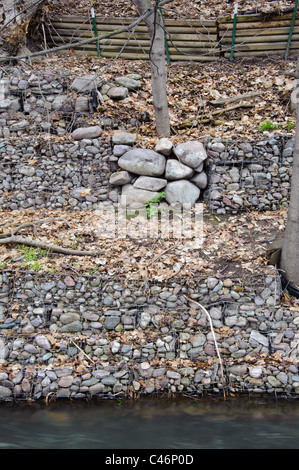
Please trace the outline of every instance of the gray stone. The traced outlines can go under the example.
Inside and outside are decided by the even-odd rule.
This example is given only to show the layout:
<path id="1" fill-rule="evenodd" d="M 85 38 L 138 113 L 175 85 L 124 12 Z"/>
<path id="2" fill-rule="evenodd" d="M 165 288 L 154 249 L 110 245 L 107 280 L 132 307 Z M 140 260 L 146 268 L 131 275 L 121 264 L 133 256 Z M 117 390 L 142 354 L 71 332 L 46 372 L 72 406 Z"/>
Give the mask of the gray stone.
<path id="1" fill-rule="evenodd" d="M 24 347 L 24 350 L 31 354 L 36 354 L 38 351 L 36 347 L 34 345 L 30 344 L 26 344 Z"/>
<path id="2" fill-rule="evenodd" d="M 110 375 L 110 372 L 106 370 L 96 370 L 92 373 L 97 379 L 101 379 Z"/>
<path id="3" fill-rule="evenodd" d="M 276 377 L 282 384 L 287 384 L 288 382 L 288 377 L 286 373 L 284 372 L 279 372 Z"/>
<path id="4" fill-rule="evenodd" d="M 262 376 L 263 372 L 263 367 L 261 366 L 255 366 L 250 368 L 249 369 L 249 375 L 254 378 L 260 378 Z"/>
<path id="5" fill-rule="evenodd" d="M 167 180 L 165 179 L 146 176 L 141 176 L 135 181 L 134 185 L 133 183 L 134 188 L 142 189 L 150 191 L 159 191 L 167 185 Z"/>
<path id="6" fill-rule="evenodd" d="M 104 323 L 104 327 L 108 330 L 113 330 L 120 322 L 120 318 L 117 316 L 112 316 L 107 318 L 106 318 Z"/>
<path id="7" fill-rule="evenodd" d="M 5 99 L 1 101 L 0 102 L 0 112 L 3 112 L 9 109 L 12 103 L 12 100 L 7 98 L 8 99 Z"/>
<path id="8" fill-rule="evenodd" d="M 115 82 L 120 85 L 127 88 L 128 90 L 133 91 L 138 89 L 141 88 L 141 82 L 138 80 L 136 80 L 127 76 L 123 77 L 117 77 L 115 78 Z"/>
<path id="9" fill-rule="evenodd" d="M 61 315 L 59 319 L 63 324 L 67 324 L 71 323 L 75 321 L 79 321 L 80 319 L 80 315 L 77 313 L 73 312 L 69 312 Z"/>
<path id="10" fill-rule="evenodd" d="M 150 315 L 146 312 L 142 312 L 140 318 L 140 326 L 142 329 L 146 329 L 148 326 L 151 320 L 151 315 Z"/>
<path id="11" fill-rule="evenodd" d="M 51 349 L 51 344 L 47 338 L 43 335 L 37 335 L 35 339 L 36 344 L 40 347 L 44 349 L 49 350 Z"/>
<path id="12" fill-rule="evenodd" d="M 121 87 L 114 87 L 110 88 L 108 92 L 107 91 L 107 96 L 113 100 L 115 100 L 117 101 L 125 99 L 128 95 L 128 88 L 119 86 Z"/>
<path id="13" fill-rule="evenodd" d="M 188 179 L 192 177 L 194 173 L 193 169 L 186 165 L 175 159 L 169 159 L 166 163 L 165 174 L 165 178 L 168 180 L 173 180 Z"/>
<path id="14" fill-rule="evenodd" d="M 25 129 L 30 126 L 29 121 L 25 120 L 23 120 L 11 125 L 10 127 L 10 131 L 13 132 L 20 131 Z"/>
<path id="15" fill-rule="evenodd" d="M 193 336 L 192 335 L 191 341 L 192 345 L 194 348 L 199 347 L 204 345 L 206 341 L 206 337 L 203 333 L 199 333 Z"/>
<path id="16" fill-rule="evenodd" d="M 84 93 L 91 90 L 99 88 L 103 82 L 100 78 L 95 75 L 89 75 L 91 76 L 79 77 L 75 78 L 70 86 L 71 89 L 75 91 L 81 93 L 79 92 Z"/>
<path id="17" fill-rule="evenodd" d="M 151 176 L 160 176 L 164 173 L 166 162 L 166 160 L 164 156 L 152 150 L 146 149 L 132 149 L 121 156 L 118 162 L 119 166 L 123 169 L 138 175 Z"/>
<path id="18" fill-rule="evenodd" d="M 55 287 L 56 285 L 55 281 L 48 281 L 50 282 L 46 282 L 41 284 L 41 288 L 46 291 L 49 291 Z"/>
<path id="19" fill-rule="evenodd" d="M 78 332 L 82 330 L 82 323 L 79 321 L 73 321 L 73 322 L 66 324 L 60 328 L 59 327 L 59 332 L 64 333 L 69 333 Z"/>
<path id="20" fill-rule="evenodd" d="M 11 397 L 12 393 L 12 391 L 8 388 L 4 386 L 0 386 L 0 399 L 3 399 L 1 400 Z"/>
<path id="21" fill-rule="evenodd" d="M 71 110 L 71 106 L 69 105 L 70 101 L 70 97 L 67 95 L 58 95 L 54 100 L 52 103 L 52 108 L 57 111 L 66 110 L 65 108 Z"/>
<path id="22" fill-rule="evenodd" d="M 196 185 L 199 189 L 204 189 L 207 187 L 208 181 L 207 175 L 206 173 L 202 171 L 203 172 L 197 173 L 192 177 L 190 181 Z"/>
<path id="23" fill-rule="evenodd" d="M 71 190 L 70 195 L 71 197 L 79 200 L 83 200 L 85 197 L 89 192 L 87 188 L 83 187 L 79 187 Z"/>
<path id="24" fill-rule="evenodd" d="M 133 133 L 129 133 L 124 131 L 116 131 L 112 137 L 112 143 L 115 145 L 124 145 L 133 146 L 136 141 L 137 135 Z"/>
<path id="25" fill-rule="evenodd" d="M 216 152 L 221 153 L 225 150 L 225 145 L 223 143 L 219 142 L 216 142 L 211 145 L 211 150 Z"/>
<path id="26" fill-rule="evenodd" d="M 122 171 L 120 171 L 112 173 L 109 180 L 110 184 L 115 185 L 123 185 L 131 183 L 132 177 L 129 172 L 128 172 L 124 170 Z"/>
<path id="27" fill-rule="evenodd" d="M 66 376 L 64 376 L 59 379 L 58 382 L 59 387 L 66 388 L 68 388 L 72 385 L 73 381 L 73 377 L 70 375 Z"/>
<path id="28" fill-rule="evenodd" d="M 102 384 L 109 386 L 110 386 L 114 385 L 117 381 L 118 380 L 114 377 L 110 375 L 111 376 L 105 377 L 101 380 Z"/>
<path id="29" fill-rule="evenodd" d="M 114 145 L 113 151 L 113 155 L 118 158 L 120 157 L 129 150 L 131 150 L 131 146 L 129 145 Z M 135 138 L 136 140 L 136 135 Z M 135 140 L 134 141 L 135 143 Z"/>
<path id="30" fill-rule="evenodd" d="M 233 374 L 240 377 L 244 376 L 247 372 L 248 369 L 246 365 L 234 365 L 230 367 L 229 366 L 229 371 Z"/>
<path id="31" fill-rule="evenodd" d="M 105 387 L 102 383 L 98 383 L 89 387 L 89 392 L 92 396 L 97 395 L 103 393 Z"/>
<path id="32" fill-rule="evenodd" d="M 76 100 L 75 105 L 75 112 L 79 113 L 84 112 L 89 112 L 89 100 L 87 97 L 83 96 L 79 96 Z"/>
<path id="33" fill-rule="evenodd" d="M 173 146 L 172 142 L 166 138 L 161 138 L 163 139 L 160 139 L 155 148 L 155 151 L 162 154 L 166 156 L 170 156 L 172 152 Z"/>
<path id="34" fill-rule="evenodd" d="M 177 204 L 175 203 L 184 204 L 195 204 L 198 199 L 200 195 L 200 189 L 195 186 L 194 184 L 187 180 L 180 180 L 178 181 L 174 181 L 167 184 L 165 191 L 165 197 L 166 201 L 170 204 Z"/>
<path id="35" fill-rule="evenodd" d="M 276 377 L 272 376 L 268 376 L 267 379 L 267 380 L 270 384 L 271 386 L 275 388 L 276 387 L 281 387 L 282 384 L 281 383 Z"/>
<path id="36" fill-rule="evenodd" d="M 240 206 L 244 205 L 243 204 L 243 201 L 242 197 L 241 197 L 236 194 L 234 194 L 232 201 L 236 204 Z"/>
<path id="37" fill-rule="evenodd" d="M 181 378 L 181 374 L 177 372 L 173 371 L 167 371 L 166 375 L 167 375 L 168 378 L 172 379 L 177 380 Z"/>
<path id="38" fill-rule="evenodd" d="M 72 132 L 72 136 L 74 140 L 91 139 L 97 138 L 98 137 L 102 134 L 102 130 L 100 126 L 92 126 L 88 127 L 85 127 L 79 128 Z"/>
<path id="39" fill-rule="evenodd" d="M 248 153 L 252 152 L 253 148 L 252 148 L 251 144 L 247 143 L 240 143 L 240 144 L 241 151 L 242 149 L 244 153 Z"/>
<path id="40" fill-rule="evenodd" d="M 142 79 L 142 75 L 137 73 L 132 72 L 134 73 L 130 73 L 126 75 L 126 77 L 131 78 L 135 80 L 140 80 Z"/>
<path id="41" fill-rule="evenodd" d="M 149 201 L 153 198 L 158 196 L 158 192 L 150 191 L 137 188 L 130 184 L 122 186 L 121 204 L 125 205 L 129 205 L 137 203 L 140 205 L 144 205 L 145 203 Z"/>
<path id="42" fill-rule="evenodd" d="M 178 159 L 178 160 L 194 169 L 198 167 L 207 157 L 207 154 L 203 144 L 197 141 L 188 141 L 181 144 L 174 148 L 174 152 Z"/>
<path id="43" fill-rule="evenodd" d="M 250 339 L 251 339 L 267 347 L 268 347 L 268 338 L 267 338 L 263 335 L 257 331 L 256 330 L 252 330 L 250 335 Z"/>
<path id="44" fill-rule="evenodd" d="M 19 168 L 19 173 L 24 174 L 22 175 L 30 177 L 34 176 L 35 172 L 35 169 L 33 167 L 27 166 L 23 166 Z"/>

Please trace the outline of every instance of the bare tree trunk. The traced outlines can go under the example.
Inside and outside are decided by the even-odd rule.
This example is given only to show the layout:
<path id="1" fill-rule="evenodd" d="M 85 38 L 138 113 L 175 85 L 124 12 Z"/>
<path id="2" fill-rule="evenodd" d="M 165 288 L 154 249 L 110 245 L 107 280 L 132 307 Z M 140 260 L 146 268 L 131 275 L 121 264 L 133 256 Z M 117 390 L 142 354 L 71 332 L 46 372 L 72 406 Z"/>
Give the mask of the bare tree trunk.
<path id="1" fill-rule="evenodd" d="M 288 211 L 288 215 L 284 240 L 281 256 L 280 267 L 286 280 L 299 287 L 299 100 L 297 97 L 296 112 L 297 119 L 296 124 L 295 141 L 292 170 L 291 185 L 290 203 Z M 297 85 L 299 82 L 299 57 L 297 63 Z"/>
<path id="2" fill-rule="evenodd" d="M 145 20 L 151 40 L 150 58 L 151 68 L 151 80 L 152 86 L 153 104 L 155 112 L 156 125 L 157 135 L 160 137 L 166 137 L 170 136 L 170 126 L 168 108 L 166 80 L 167 73 L 166 72 L 165 50 L 164 33 L 163 20 L 158 8 L 159 4 L 159 0 L 156 0 L 156 9 L 154 13 Z M 140 15 L 142 15 L 153 6 L 152 5 L 149 0 L 132 0 Z"/>
<path id="3" fill-rule="evenodd" d="M 15 56 L 20 52 L 24 52 L 24 48 L 26 51 L 27 34 L 29 25 L 32 18 L 43 5 L 47 4 L 47 0 L 5 0 L 0 7 L 0 16 L 1 20 L 0 27 L 0 56 Z"/>

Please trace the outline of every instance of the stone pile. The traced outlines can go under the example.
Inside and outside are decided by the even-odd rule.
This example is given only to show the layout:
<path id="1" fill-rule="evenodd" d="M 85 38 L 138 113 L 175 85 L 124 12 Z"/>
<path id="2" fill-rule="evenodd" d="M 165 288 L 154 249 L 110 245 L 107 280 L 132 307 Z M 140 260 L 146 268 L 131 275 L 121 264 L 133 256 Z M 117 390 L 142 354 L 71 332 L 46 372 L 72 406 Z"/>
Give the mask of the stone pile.
<path id="1" fill-rule="evenodd" d="M 281 137 L 253 142 L 238 142 L 224 143 L 219 141 L 207 143 L 209 187 L 205 194 L 206 201 L 210 209 L 220 214 L 248 209 L 263 210 L 277 210 L 281 207 L 287 207 L 290 193 L 290 180 L 292 169 L 294 140 Z"/>
<path id="2" fill-rule="evenodd" d="M 204 199 L 209 210 L 220 214 L 228 212 L 236 213 L 241 210 L 275 210 L 288 205 L 294 141 L 283 137 L 253 143 L 221 142 L 214 140 L 205 143 L 203 151 L 201 142 L 196 143 L 205 158 L 199 166 L 192 168 L 177 157 L 175 152 L 185 145 L 191 145 L 191 141 L 176 147 L 167 139 L 161 139 L 155 149 L 137 149 L 136 134 L 120 131 L 115 131 L 110 142 L 110 137 L 102 137 L 102 126 L 95 125 L 78 128 L 63 141 L 58 143 L 53 140 L 36 142 L 35 138 L 24 138 L 20 141 L 12 137 L 0 140 L 0 207 L 7 209 L 44 208 L 54 209 L 63 207 L 74 210 L 99 209 L 99 203 L 119 203 L 125 197 L 128 203 L 133 205 L 138 201 L 143 204 L 164 191 L 168 204 L 191 202 Z M 143 160 L 147 162 L 146 172 L 150 172 L 152 176 L 133 173 L 144 173 L 139 167 Z"/>
<path id="3" fill-rule="evenodd" d="M 95 76 L 77 77 L 69 85 L 63 76 L 54 75 L 52 70 L 47 70 L 43 73 L 27 71 L 23 72 L 14 67 L 12 76 L 6 76 L 0 77 L 0 137 L 6 138 L 18 136 L 28 133 L 32 135 L 38 132 L 49 132 L 62 136 L 68 133 L 76 115 L 79 120 L 81 115 L 86 116 L 95 111 L 98 105 L 103 105 L 109 99 L 114 101 L 125 100 L 130 94 L 142 88 L 141 75 L 131 74 L 121 77 L 116 77 L 114 81 L 109 81 Z M 92 97 L 91 91 L 96 92 Z"/>
<path id="4" fill-rule="evenodd" d="M 179 367 L 175 370 L 170 369 L 166 366 L 156 367 L 146 360 L 133 366 L 129 364 L 122 366 L 89 367 L 78 372 L 74 366 L 48 367 L 38 370 L 30 366 L 21 367 L 16 366 L 13 371 L 0 372 L 0 401 L 22 400 L 57 399 L 89 399 L 97 397 L 102 398 L 117 398 L 157 394 L 166 396 L 183 393 L 197 396 L 206 393 L 222 393 L 223 385 L 219 364 L 215 363 L 212 367 L 205 368 L 194 365 Z M 230 392 L 253 393 L 259 394 L 264 393 L 288 396 L 299 392 L 299 383 L 298 366 L 290 365 L 287 370 L 280 366 L 261 364 L 249 366 L 235 364 L 237 365 L 228 365 L 225 379 L 227 388 Z"/>
<path id="5" fill-rule="evenodd" d="M 0 207 L 7 209 L 40 208 L 97 209 L 102 202 L 116 203 L 126 201 L 128 205 L 144 204 L 164 191 L 167 204 L 194 204 L 199 200 L 205 200 L 209 209 L 219 214 L 244 210 L 275 210 L 288 205 L 294 141 L 288 137 L 278 136 L 252 142 L 221 142 L 219 138 L 202 142 L 185 142 L 175 147 L 168 139 L 161 139 L 155 149 L 138 148 L 135 134 L 117 131 L 112 137 L 112 142 L 102 138 L 102 129 L 118 129 L 118 124 L 104 115 L 100 116 L 97 124 L 89 126 L 87 122 L 96 104 L 104 104 L 110 100 L 126 100 L 130 94 L 142 89 L 142 76 L 130 74 L 110 80 L 93 76 L 76 77 L 68 82 L 61 71 L 60 75 L 54 74 L 52 70 L 42 72 L 22 71 L 16 67 L 7 72 L 0 71 Z M 56 144 L 48 134 L 64 136 L 65 141 Z M 36 135 L 49 137 L 48 142 L 36 143 Z"/>
<path id="6" fill-rule="evenodd" d="M 194 205 L 200 198 L 201 190 L 205 189 L 208 183 L 204 165 L 207 155 L 203 143 L 195 141 L 188 141 L 174 147 L 168 139 L 164 138 L 159 141 L 155 149 L 132 148 L 136 137 L 133 133 L 118 132 L 113 137 L 113 153 L 118 170 L 111 175 L 110 184 L 121 187 L 121 202 L 129 206 L 143 205 L 150 200 L 157 197 L 161 191 L 165 193 L 165 199 L 170 205 L 181 204 L 189 204 Z"/>
<path id="7" fill-rule="evenodd" d="M 3 272 L 0 277 L 0 400 L 29 397 L 35 399 L 52 395 L 58 398 L 83 398 L 97 396 L 128 396 L 132 393 L 182 392 L 187 393 L 221 392 L 223 384 L 213 336 L 207 315 L 193 301 L 208 305 L 207 310 L 211 318 L 218 346 L 225 369 L 226 384 L 231 391 L 290 394 L 299 392 L 298 363 L 298 312 L 277 305 L 280 289 L 276 277 L 246 279 L 241 285 L 239 280 L 213 277 L 188 279 L 183 278 L 166 284 L 149 281 L 147 287 L 143 280 L 104 279 L 98 276 L 79 276 L 75 279 L 73 274 L 57 275 L 22 274 L 15 276 L 10 272 Z M 14 310 L 9 306 L 13 294 Z M 173 369 L 171 360 L 177 365 Z"/>
<path id="8" fill-rule="evenodd" d="M 17 143 L 13 140 L 1 140 L 0 145 L 0 208 L 11 210 L 33 208 L 59 209 L 63 207 L 74 210 L 97 209 L 100 203 L 105 201 L 116 202 L 118 198 L 117 191 L 109 183 L 111 144 L 107 139 L 95 138 L 88 138 L 81 140 L 71 140 L 61 143 L 51 143 L 43 142 L 37 147 L 32 140 Z"/>

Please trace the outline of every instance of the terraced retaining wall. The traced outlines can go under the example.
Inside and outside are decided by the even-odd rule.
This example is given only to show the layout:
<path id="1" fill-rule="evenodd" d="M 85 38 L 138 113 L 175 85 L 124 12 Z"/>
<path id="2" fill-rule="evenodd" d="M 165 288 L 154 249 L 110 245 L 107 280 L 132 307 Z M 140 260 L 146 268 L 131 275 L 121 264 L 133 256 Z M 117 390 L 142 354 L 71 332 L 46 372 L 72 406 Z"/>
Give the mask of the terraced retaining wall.
<path id="1" fill-rule="evenodd" d="M 205 393 L 220 394 L 224 391 L 238 393 L 265 393 L 296 397 L 299 392 L 298 352 L 298 328 L 299 312 L 282 307 L 278 301 L 281 294 L 279 278 L 274 275 L 237 280 L 230 278 L 183 278 L 164 283 L 154 281 L 114 279 L 68 273 L 63 275 L 30 273 L 14 273 L 8 271 L 0 273 L 0 401 L 49 398 L 100 398 L 135 397 L 141 394 L 188 394 L 199 396 Z M 216 337 L 224 373 L 223 378 L 213 335 Z M 207 310 L 213 325 L 212 331 L 208 316 L 195 302 L 201 303 Z"/>
<path id="2" fill-rule="evenodd" d="M 98 209 L 103 201 L 110 204 L 120 202 L 121 186 L 116 186 L 110 183 L 110 175 L 118 169 L 118 158 L 112 140 L 108 138 L 84 139 L 76 142 L 71 135 L 62 142 L 56 143 L 50 139 L 36 144 L 36 140 L 28 138 L 18 143 L 13 134 L 9 139 L 3 139 L 0 143 L 0 208 L 11 210 L 34 208 L 45 208 L 50 209 L 61 208 L 72 210 Z M 290 188 L 290 181 L 294 142 L 292 138 L 280 136 L 274 138 L 251 142 L 222 142 L 216 139 L 204 143 L 209 157 L 205 162 L 204 170 L 208 175 L 208 185 L 205 190 L 201 190 L 200 198 L 205 200 L 209 209 L 218 213 L 235 212 L 246 209 L 265 210 L 276 210 L 281 206 L 287 206 Z M 21 135 L 22 131 L 18 131 L 15 137 Z"/>

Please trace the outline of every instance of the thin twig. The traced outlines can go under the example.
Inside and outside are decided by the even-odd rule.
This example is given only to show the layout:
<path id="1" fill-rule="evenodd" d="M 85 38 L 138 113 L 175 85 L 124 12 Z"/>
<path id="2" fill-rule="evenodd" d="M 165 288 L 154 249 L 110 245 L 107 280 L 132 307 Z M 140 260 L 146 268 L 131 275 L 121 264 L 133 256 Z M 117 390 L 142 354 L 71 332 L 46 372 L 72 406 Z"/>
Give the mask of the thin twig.
<path id="1" fill-rule="evenodd" d="M 224 399 L 226 399 L 225 386 L 225 380 L 224 375 L 222 362 L 220 354 L 217 343 L 213 326 L 211 317 L 207 310 L 198 302 L 194 300 L 189 298 L 185 295 L 184 296 L 189 302 L 197 304 L 206 314 L 209 320 L 210 325 L 213 338 L 215 346 L 216 351 L 219 359 L 221 375 L 222 378 L 223 390 Z"/>
<path id="2" fill-rule="evenodd" d="M 139 269 L 144 269 L 146 268 L 155 262 L 166 253 L 169 251 L 170 251 L 178 246 L 179 240 L 175 245 L 168 248 L 158 255 L 145 266 Z"/>
<path id="3" fill-rule="evenodd" d="M 73 340 L 71 343 L 82 352 L 87 359 L 94 364 L 96 363 L 81 349 Z"/>

